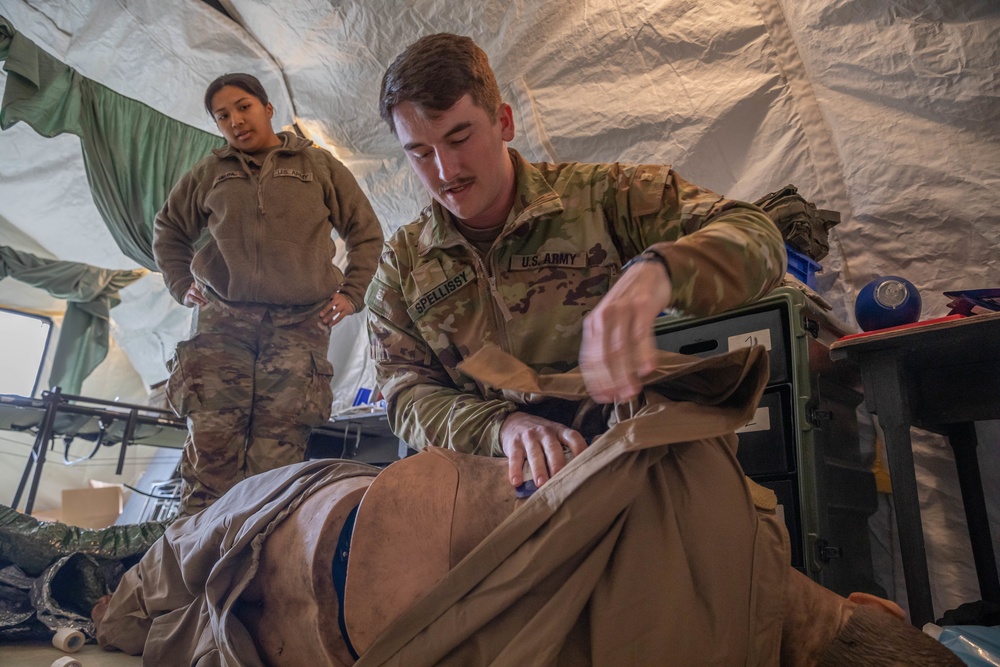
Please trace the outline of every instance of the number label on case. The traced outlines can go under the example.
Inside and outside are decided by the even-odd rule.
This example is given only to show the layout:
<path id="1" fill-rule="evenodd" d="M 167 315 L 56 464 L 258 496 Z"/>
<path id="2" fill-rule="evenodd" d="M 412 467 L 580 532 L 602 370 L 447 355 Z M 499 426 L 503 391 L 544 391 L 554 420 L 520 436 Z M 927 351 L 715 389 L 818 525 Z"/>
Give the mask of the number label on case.
<path id="1" fill-rule="evenodd" d="M 772 348 L 771 341 L 770 329 L 764 329 L 731 336 L 728 339 L 728 350 L 731 351 L 756 345 L 763 345 L 769 352 Z"/>
<path id="2" fill-rule="evenodd" d="M 765 407 L 758 407 L 751 421 L 739 429 L 735 430 L 736 434 L 770 430 L 770 423 L 769 408 Z"/>

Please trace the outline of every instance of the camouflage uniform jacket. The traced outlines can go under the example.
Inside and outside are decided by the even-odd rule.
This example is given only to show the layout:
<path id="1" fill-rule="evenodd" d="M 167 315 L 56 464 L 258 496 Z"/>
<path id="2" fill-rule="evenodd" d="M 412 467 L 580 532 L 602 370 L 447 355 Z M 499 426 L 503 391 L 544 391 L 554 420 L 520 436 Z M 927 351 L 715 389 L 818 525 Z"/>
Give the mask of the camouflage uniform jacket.
<path id="1" fill-rule="evenodd" d="M 370 204 L 349 170 L 328 152 L 289 132 L 280 132 L 281 146 L 261 157 L 247 155 L 228 146 L 218 149 L 195 165 L 174 187 L 154 223 L 153 255 L 172 296 L 180 303 L 195 278 L 228 302 L 247 302 L 280 306 L 307 306 L 328 300 L 337 290 L 346 295 L 359 311 L 383 241 L 382 230 Z M 347 268 L 343 274 L 332 262 L 336 249 L 330 230 L 335 229 L 347 245 Z M 206 228 L 211 237 L 196 249 L 199 239 Z"/>
<path id="2" fill-rule="evenodd" d="M 499 429 L 506 416 L 519 408 L 498 392 L 457 371 L 458 363 L 491 342 L 541 373 L 563 372 L 577 365 L 584 316 L 593 309 L 619 276 L 623 263 L 650 247 L 667 257 L 673 284 L 673 306 L 694 315 L 707 316 L 759 298 L 777 285 L 785 270 L 784 242 L 771 220 L 753 205 L 728 200 L 684 181 L 669 166 L 606 164 L 531 164 L 511 149 L 516 175 L 516 198 L 510 217 L 485 257 L 456 230 L 447 211 L 435 202 L 414 222 L 399 229 L 387 243 L 365 301 L 370 309 L 369 329 L 378 378 L 394 432 L 416 450 L 434 444 L 472 453 L 500 455 Z"/>

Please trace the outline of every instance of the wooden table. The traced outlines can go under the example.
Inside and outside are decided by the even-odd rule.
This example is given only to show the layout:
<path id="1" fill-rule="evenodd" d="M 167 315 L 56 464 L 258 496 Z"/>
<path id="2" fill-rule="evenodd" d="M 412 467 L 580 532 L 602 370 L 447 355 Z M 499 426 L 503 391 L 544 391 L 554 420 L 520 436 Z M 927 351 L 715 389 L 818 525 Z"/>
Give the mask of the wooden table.
<path id="1" fill-rule="evenodd" d="M 830 354 L 835 361 L 852 360 L 861 368 L 866 408 L 877 416 L 885 437 L 911 622 L 918 627 L 934 619 L 911 444 L 910 427 L 915 426 L 947 436 L 954 453 L 982 599 L 1000 603 L 1000 584 L 991 537 L 977 456 L 976 421 L 1000 419 L 1000 312 L 894 330 L 888 330 L 832 343 Z"/>

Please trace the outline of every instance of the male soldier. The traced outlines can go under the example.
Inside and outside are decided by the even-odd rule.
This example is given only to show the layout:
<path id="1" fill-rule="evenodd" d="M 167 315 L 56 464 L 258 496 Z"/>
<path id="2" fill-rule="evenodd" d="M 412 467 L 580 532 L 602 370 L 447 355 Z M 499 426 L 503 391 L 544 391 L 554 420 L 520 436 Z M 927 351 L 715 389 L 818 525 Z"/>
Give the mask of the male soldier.
<path id="1" fill-rule="evenodd" d="M 515 136 L 512 109 L 502 101 L 485 53 L 468 38 L 439 33 L 414 42 L 389 67 L 383 79 L 379 109 L 434 201 L 415 222 L 401 228 L 388 242 L 366 299 L 378 377 L 394 431 L 413 447 L 444 446 L 469 453 L 508 457 L 508 481 L 520 486 L 525 459 L 538 487 L 565 466 L 564 447 L 578 455 L 586 446 L 581 434 L 457 370 L 458 363 L 492 343 L 541 374 L 559 373 L 580 364 L 588 394 L 601 403 L 635 398 L 656 357 L 652 320 L 669 305 L 703 317 L 759 298 L 778 283 L 786 264 L 782 238 L 770 220 L 755 207 L 724 198 L 686 182 L 667 166 L 606 164 L 531 164 L 505 145 Z M 733 486 L 713 479 L 726 465 L 687 469 L 695 457 L 678 455 L 660 469 L 681 468 L 651 513 L 664 512 L 664 526 L 693 521 L 700 529 L 682 534 L 658 555 L 678 567 L 665 596 L 694 617 L 737 620 L 710 650 L 720 657 L 735 644 L 746 615 L 760 631 L 751 633 L 763 665 L 775 662 L 779 634 L 782 665 L 956 665 L 960 662 L 939 644 L 900 620 L 904 613 L 894 603 L 855 592 L 847 601 L 787 567 L 787 537 L 774 511 L 774 498 L 753 498 L 750 540 L 728 539 L 720 567 L 709 558 L 693 558 L 714 581 L 686 577 L 685 558 L 710 544 L 715 528 L 697 519 L 699 508 L 716 507 Z M 748 572 L 766 594 L 742 597 L 727 585 L 733 572 Z M 698 623 L 679 624 L 667 645 L 709 650 L 689 634 Z M 557 511 L 588 502 L 550 486 L 547 500 L 560 499 Z M 681 515 L 664 499 L 675 491 L 688 499 Z M 708 488 L 714 499 L 701 505 L 684 494 Z M 581 663 L 610 662 L 585 648 Z M 573 634 L 573 641 L 596 652 L 594 640 Z M 737 493 L 744 507 L 755 490 L 748 485 Z M 453 616 L 441 615 L 451 629 L 472 605 Z M 413 657 L 440 638 L 429 632 Z M 465 493 L 481 494 L 474 478 Z M 592 615 L 588 632 L 601 634 Z M 587 609 L 602 607 L 590 597 Z"/>
<path id="2" fill-rule="evenodd" d="M 424 37 L 406 49 L 384 73 L 379 109 L 434 201 L 415 222 L 401 228 L 388 243 L 366 297 L 377 374 L 393 430 L 414 449 L 434 444 L 465 452 L 508 457 L 511 484 L 522 484 L 522 464 L 527 460 L 538 487 L 565 465 L 564 448 L 578 455 L 586 445 L 578 431 L 530 412 L 456 370 L 458 363 L 487 344 L 495 344 L 540 373 L 564 372 L 580 363 L 590 394 L 600 402 L 627 400 L 638 394 L 641 378 L 652 370 L 655 347 L 652 320 L 669 305 L 698 316 L 711 315 L 759 298 L 778 284 L 787 263 L 781 237 L 769 218 L 751 205 L 732 201 L 687 182 L 667 166 L 608 164 L 532 164 L 506 145 L 515 132 L 511 106 L 503 102 L 486 54 L 467 37 L 441 34 Z"/>

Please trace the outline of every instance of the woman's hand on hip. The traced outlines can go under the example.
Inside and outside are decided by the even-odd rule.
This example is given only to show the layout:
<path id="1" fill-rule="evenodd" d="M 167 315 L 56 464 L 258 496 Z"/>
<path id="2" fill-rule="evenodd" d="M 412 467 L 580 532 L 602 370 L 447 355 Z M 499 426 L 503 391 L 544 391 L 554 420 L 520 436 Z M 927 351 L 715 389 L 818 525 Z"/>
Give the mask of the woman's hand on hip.
<path id="1" fill-rule="evenodd" d="M 320 317 L 323 323 L 330 327 L 335 326 L 347 316 L 354 314 L 356 308 L 351 301 L 341 293 L 338 292 L 333 294 L 327 305 L 323 309 L 320 313 Z"/>
<path id="2" fill-rule="evenodd" d="M 183 304 L 188 307 L 201 306 L 206 306 L 208 301 L 204 294 L 194 281 L 193 281 L 184 296 Z"/>

